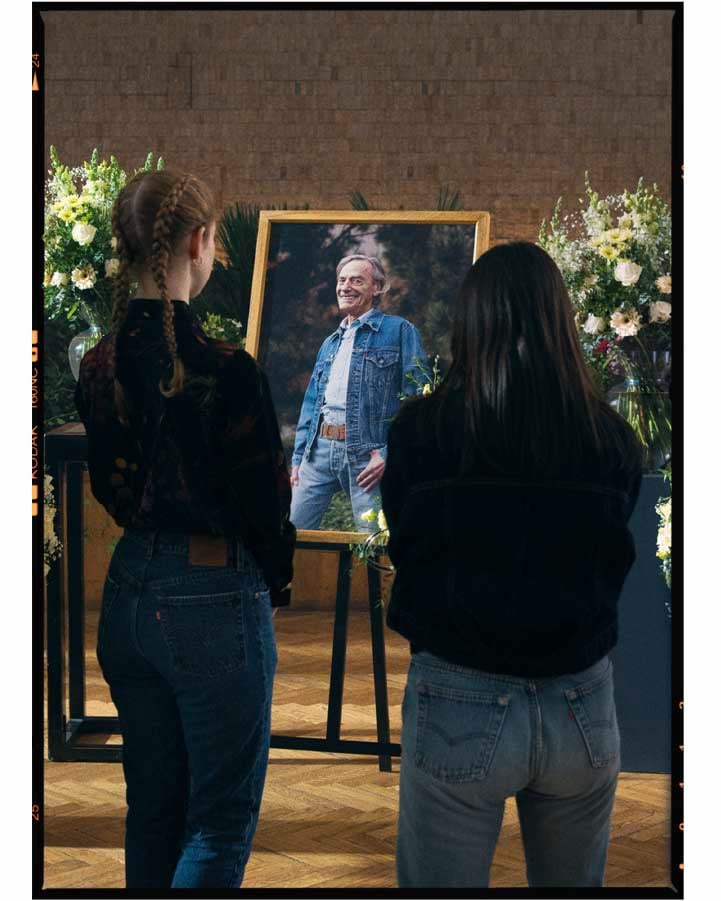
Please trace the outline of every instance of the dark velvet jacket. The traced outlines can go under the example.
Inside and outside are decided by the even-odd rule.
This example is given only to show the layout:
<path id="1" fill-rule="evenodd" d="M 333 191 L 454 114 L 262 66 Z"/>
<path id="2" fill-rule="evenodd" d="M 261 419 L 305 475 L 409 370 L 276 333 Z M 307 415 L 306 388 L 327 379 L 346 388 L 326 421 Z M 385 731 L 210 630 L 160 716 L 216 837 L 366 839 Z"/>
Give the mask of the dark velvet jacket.
<path id="1" fill-rule="evenodd" d="M 250 355 L 227 342 L 212 339 L 204 332 L 190 304 L 175 299 L 173 303 L 178 354 L 185 365 L 186 379 L 182 392 L 167 400 L 158 389 L 159 381 L 169 373 L 169 362 L 162 331 L 162 302 L 133 298 L 117 344 L 117 373 L 129 404 L 130 428 L 121 425 L 115 406 L 107 337 L 83 357 L 75 400 L 88 437 L 88 464 L 93 493 L 119 526 L 240 537 L 258 560 L 276 607 L 288 603 L 296 529 L 289 520 L 291 486 L 267 378 Z"/>
<path id="2" fill-rule="evenodd" d="M 463 401 L 459 396 L 446 428 L 454 437 L 451 449 L 442 450 L 419 422 L 419 407 L 432 398 L 405 401 L 389 432 L 387 465 L 379 488 L 390 532 L 388 552 L 396 571 L 387 617 L 389 627 L 410 639 L 412 651 L 426 650 L 459 665 L 524 677 L 545 677 L 578 672 L 602 658 L 617 642 L 617 603 L 626 574 L 635 558 L 634 542 L 627 526 L 640 489 L 641 455 L 632 431 L 624 422 L 611 422 L 625 451 L 615 460 L 571 459 L 562 479 L 526 480 L 520 472 L 495 473 L 480 463 L 470 475 L 458 477 L 463 436 Z"/>

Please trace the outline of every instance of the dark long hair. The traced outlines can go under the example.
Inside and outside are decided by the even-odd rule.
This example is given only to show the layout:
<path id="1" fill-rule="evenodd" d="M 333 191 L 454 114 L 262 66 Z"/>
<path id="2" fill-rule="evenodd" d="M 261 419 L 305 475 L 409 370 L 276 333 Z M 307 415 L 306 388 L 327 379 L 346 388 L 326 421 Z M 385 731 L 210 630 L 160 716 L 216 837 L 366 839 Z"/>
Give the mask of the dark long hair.
<path id="1" fill-rule="evenodd" d="M 458 430 L 449 425 L 449 404 L 463 402 L 461 472 L 469 472 L 480 462 L 496 471 L 531 478 L 561 477 L 570 473 L 569 463 L 590 453 L 608 459 L 609 441 L 623 456 L 623 421 L 601 398 L 583 358 L 572 307 L 561 273 L 551 257 L 538 246 L 524 241 L 499 245 L 483 254 L 468 272 L 457 298 L 451 338 L 452 365 L 438 390 L 423 404 L 425 425 L 434 427 L 441 446 L 458 441 Z"/>

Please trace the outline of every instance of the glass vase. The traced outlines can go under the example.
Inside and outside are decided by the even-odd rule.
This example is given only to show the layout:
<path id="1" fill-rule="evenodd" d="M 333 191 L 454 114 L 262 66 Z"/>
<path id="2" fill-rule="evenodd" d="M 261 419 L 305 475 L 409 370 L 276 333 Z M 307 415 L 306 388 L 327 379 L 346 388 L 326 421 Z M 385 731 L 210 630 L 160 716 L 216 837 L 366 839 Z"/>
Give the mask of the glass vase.
<path id="1" fill-rule="evenodd" d="M 670 460 L 672 431 L 671 418 L 671 404 L 667 391 L 661 390 L 656 386 L 641 386 L 637 378 L 627 378 L 623 389 L 614 399 L 612 404 L 629 423 L 633 429 L 642 447 L 644 456 L 643 467 L 645 471 L 654 471 L 663 467 Z"/>
<path id="2" fill-rule="evenodd" d="M 99 342 L 102 337 L 102 332 L 98 326 L 91 324 L 87 329 L 74 336 L 70 342 L 68 352 L 69 361 L 71 370 L 76 381 L 78 380 L 81 360 L 87 352 Z"/>

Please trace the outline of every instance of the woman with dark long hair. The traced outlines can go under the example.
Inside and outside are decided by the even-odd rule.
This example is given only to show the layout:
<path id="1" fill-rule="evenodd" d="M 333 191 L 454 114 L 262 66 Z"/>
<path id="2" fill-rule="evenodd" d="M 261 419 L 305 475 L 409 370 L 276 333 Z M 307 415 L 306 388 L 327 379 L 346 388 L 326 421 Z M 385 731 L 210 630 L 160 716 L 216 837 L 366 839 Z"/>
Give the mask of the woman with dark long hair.
<path id="1" fill-rule="evenodd" d="M 91 490 L 124 532 L 114 552 L 104 586 L 97 647 L 99 662 L 119 715 L 128 806 L 124 847 L 127 888 L 231 888 L 240 886 L 256 826 L 268 759 L 272 683 L 277 659 L 271 609 L 288 603 L 295 535 L 290 519 L 290 482 L 267 378 L 247 352 L 206 335 L 189 303 L 207 283 L 214 259 L 215 208 L 209 187 L 193 175 L 165 170 L 138 173 L 122 188 L 113 209 L 112 226 L 119 263 L 110 333 L 82 359 L 76 404 L 87 431 Z M 134 297 L 129 297 L 131 280 L 139 284 Z"/>
<path id="2" fill-rule="evenodd" d="M 486 887 L 507 797 L 516 796 L 530 887 L 601 886 L 621 753 L 608 653 L 617 641 L 617 599 L 636 552 L 627 524 L 640 488 L 641 453 L 630 427 L 600 397 L 582 357 L 572 309 L 561 274 L 549 256 L 536 245 L 520 242 L 497 246 L 479 257 L 465 279 L 455 309 L 450 370 L 434 394 L 405 401 L 390 430 L 381 494 L 390 533 L 388 552 L 396 570 L 387 623 L 410 641 L 412 657 L 404 699 L 397 867 L 400 887 Z"/>

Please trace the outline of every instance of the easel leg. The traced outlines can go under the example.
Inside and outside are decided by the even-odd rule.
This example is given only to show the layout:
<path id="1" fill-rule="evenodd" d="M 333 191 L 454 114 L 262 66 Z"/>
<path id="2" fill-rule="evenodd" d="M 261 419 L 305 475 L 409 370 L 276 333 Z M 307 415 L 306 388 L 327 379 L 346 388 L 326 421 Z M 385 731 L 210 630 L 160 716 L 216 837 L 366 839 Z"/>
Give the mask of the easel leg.
<path id="1" fill-rule="evenodd" d="M 367 568 L 373 671 L 377 733 L 378 743 L 390 744 L 390 734 L 384 635 L 384 609 L 381 602 L 381 586 L 380 573 L 370 564 Z M 384 772 L 391 772 L 391 758 L 387 756 L 379 756 L 379 769 Z"/>
<path id="2" fill-rule="evenodd" d="M 351 550 L 340 550 L 339 557 L 331 667 L 326 738 L 328 742 L 339 741 L 341 721 L 347 639 L 351 568 Z"/>

